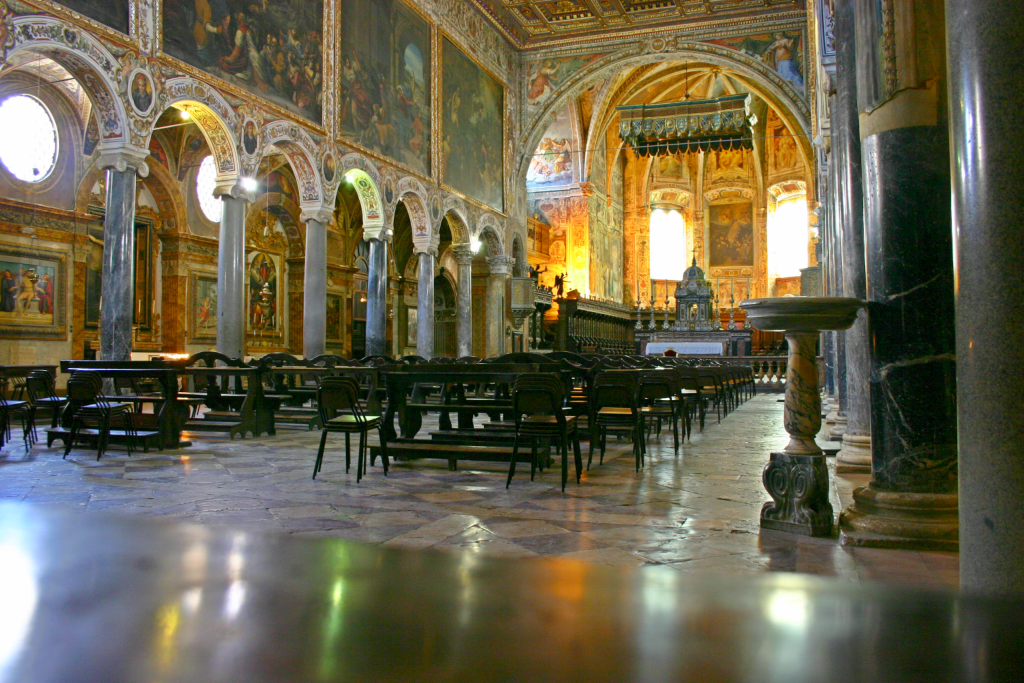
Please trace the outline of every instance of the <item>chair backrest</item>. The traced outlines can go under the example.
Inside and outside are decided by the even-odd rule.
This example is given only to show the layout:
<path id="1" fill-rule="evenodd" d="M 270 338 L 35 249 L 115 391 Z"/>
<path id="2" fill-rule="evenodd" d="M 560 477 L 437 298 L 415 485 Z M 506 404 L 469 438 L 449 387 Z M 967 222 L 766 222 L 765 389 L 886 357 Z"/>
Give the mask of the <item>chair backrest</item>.
<path id="1" fill-rule="evenodd" d="M 321 419 L 324 424 L 340 414 L 350 414 L 355 416 L 357 421 L 366 421 L 366 417 L 359 404 L 360 389 L 358 382 L 353 378 L 349 377 L 329 376 L 321 379 L 317 389 L 317 406 Z"/>
<path id="2" fill-rule="evenodd" d="M 634 374 L 630 372 L 613 372 L 601 372 L 595 377 L 590 394 L 590 398 L 592 410 L 598 410 L 603 407 L 626 407 L 636 410 L 637 404 L 637 380 Z"/>
<path id="3" fill-rule="evenodd" d="M 33 370 L 26 378 L 26 387 L 30 401 L 34 402 L 41 399 L 55 397 L 54 383 L 52 375 L 48 372 L 43 370 Z"/>
<path id="4" fill-rule="evenodd" d="M 562 408 L 564 401 L 564 391 L 561 381 L 554 375 L 533 374 L 520 376 L 512 387 L 513 412 L 518 425 L 523 415 L 553 415 L 559 423 L 564 423 L 564 414 Z"/>
<path id="5" fill-rule="evenodd" d="M 679 385 L 679 379 L 675 373 L 663 370 L 644 373 L 639 380 L 639 400 L 644 403 L 666 398 L 673 399 L 678 395 Z"/>

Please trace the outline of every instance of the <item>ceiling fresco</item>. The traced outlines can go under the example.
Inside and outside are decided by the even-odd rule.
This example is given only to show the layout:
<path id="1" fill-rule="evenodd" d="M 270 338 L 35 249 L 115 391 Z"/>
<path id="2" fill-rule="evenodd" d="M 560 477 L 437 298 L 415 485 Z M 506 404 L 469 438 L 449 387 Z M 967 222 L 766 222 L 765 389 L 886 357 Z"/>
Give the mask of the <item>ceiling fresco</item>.
<path id="1" fill-rule="evenodd" d="M 553 40 L 579 38 L 631 30 L 649 30 L 714 20 L 769 16 L 777 13 L 802 10 L 806 7 L 804 0 L 566 0 L 542 2 L 526 0 L 471 0 L 496 26 L 521 47 L 539 46 Z"/>

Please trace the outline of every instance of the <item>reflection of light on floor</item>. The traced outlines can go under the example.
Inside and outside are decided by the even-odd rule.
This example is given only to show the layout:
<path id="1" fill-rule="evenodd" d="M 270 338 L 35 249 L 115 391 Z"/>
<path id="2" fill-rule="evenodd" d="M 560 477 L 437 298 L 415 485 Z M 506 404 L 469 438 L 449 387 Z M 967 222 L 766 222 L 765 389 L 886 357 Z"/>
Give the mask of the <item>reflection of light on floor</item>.
<path id="1" fill-rule="evenodd" d="M 37 601 L 38 595 L 34 566 L 31 559 L 18 544 L 8 543 L 0 546 L 0 617 L 0 678 L 4 678 L 5 674 L 19 654 L 23 643 L 29 632 Z"/>
<path id="2" fill-rule="evenodd" d="M 772 622 L 777 625 L 794 629 L 802 629 L 806 626 L 808 618 L 808 599 L 806 594 L 803 590 L 783 589 L 778 589 L 772 592 L 765 605 L 765 616 Z"/>
<path id="3" fill-rule="evenodd" d="M 226 595 L 223 613 L 224 617 L 227 621 L 232 621 L 237 617 L 240 612 L 246 597 L 246 585 L 244 581 L 233 581 L 230 586 Z"/>

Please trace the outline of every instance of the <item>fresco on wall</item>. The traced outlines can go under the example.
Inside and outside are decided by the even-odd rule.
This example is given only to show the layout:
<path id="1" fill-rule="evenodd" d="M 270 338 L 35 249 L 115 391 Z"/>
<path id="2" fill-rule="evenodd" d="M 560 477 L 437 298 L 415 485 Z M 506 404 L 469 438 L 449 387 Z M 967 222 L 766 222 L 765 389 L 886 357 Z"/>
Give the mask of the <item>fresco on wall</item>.
<path id="1" fill-rule="evenodd" d="M 504 87 L 478 66 L 448 39 L 443 40 L 443 125 L 442 163 L 444 182 L 453 188 L 499 211 L 504 210 L 503 170 L 504 128 Z"/>
<path id="2" fill-rule="evenodd" d="M 55 304 L 54 297 L 58 290 L 57 273 L 57 264 L 53 261 L 7 255 L 0 252 L 0 324 L 22 326 L 51 326 L 55 324 Z"/>
<path id="3" fill-rule="evenodd" d="M 600 58 L 604 57 L 608 53 L 602 53 L 593 55 L 560 57 L 542 59 L 527 65 L 527 105 L 531 108 L 537 108 L 543 105 L 565 80 Z"/>
<path id="4" fill-rule="evenodd" d="M 591 234 L 590 267 L 590 285 L 591 295 L 601 299 L 622 300 L 622 232 L 608 225 L 603 220 L 592 226 Z"/>
<path id="5" fill-rule="evenodd" d="M 740 149 L 728 150 L 723 149 L 712 152 L 712 158 L 714 165 L 712 176 L 713 180 L 733 180 L 748 181 L 746 162 L 746 152 Z"/>
<path id="6" fill-rule="evenodd" d="M 772 110 L 766 122 L 769 175 L 797 171 L 802 171 L 802 162 L 799 155 L 795 138 L 791 135 L 784 122 Z"/>
<path id="7" fill-rule="evenodd" d="M 754 261 L 753 213 L 751 201 L 714 205 L 710 206 L 710 267 L 753 267 Z"/>
<path id="8" fill-rule="evenodd" d="M 322 46 L 323 0 L 164 0 L 163 11 L 164 52 L 318 124 L 322 122 Z"/>
<path id="9" fill-rule="evenodd" d="M 731 48 L 743 52 L 778 72 L 780 76 L 799 92 L 804 93 L 804 69 L 805 55 L 802 31 L 785 31 L 740 37 L 734 37 L 712 40 L 706 42 Z"/>
<path id="10" fill-rule="evenodd" d="M 567 105 L 557 115 L 546 131 L 533 156 L 527 174 L 527 187 L 530 189 L 569 184 L 573 182 L 573 161 L 575 142 L 573 135 L 570 109 Z"/>
<path id="11" fill-rule="evenodd" d="M 343 136 L 366 148 L 395 160 L 425 175 L 430 175 L 431 34 L 429 23 L 399 0 L 346 0 L 340 7 L 341 51 L 339 57 L 339 125 Z"/>
<path id="12" fill-rule="evenodd" d="M 687 170 L 683 154 L 677 153 L 678 154 L 661 156 L 655 158 L 653 165 L 655 172 L 655 177 L 659 180 L 670 182 L 682 182 L 688 180 Z"/>
<path id="13" fill-rule="evenodd" d="M 99 23 L 127 35 L 129 34 L 129 0 L 52 0 L 57 4 L 63 6 Z"/>

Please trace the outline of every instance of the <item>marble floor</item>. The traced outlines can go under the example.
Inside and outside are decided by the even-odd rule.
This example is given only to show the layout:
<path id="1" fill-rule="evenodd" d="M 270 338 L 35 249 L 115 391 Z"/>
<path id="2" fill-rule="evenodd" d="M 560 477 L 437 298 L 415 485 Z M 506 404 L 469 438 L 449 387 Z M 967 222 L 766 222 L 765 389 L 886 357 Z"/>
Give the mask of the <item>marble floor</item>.
<path id="1" fill-rule="evenodd" d="M 670 433 L 649 446 L 647 467 L 636 474 L 629 444 L 611 442 L 603 465 L 595 465 L 577 486 L 572 479 L 562 495 L 558 466 L 544 471 L 531 483 L 527 464 L 505 490 L 506 466 L 484 463 L 460 463 L 459 472 L 448 471 L 445 461 L 396 462 L 386 478 L 377 466 L 357 485 L 354 472 L 345 474 L 342 437 L 331 437 L 323 470 L 314 482 L 310 477 L 320 432 L 280 431 L 277 436 L 232 441 L 204 434 L 192 434 L 193 446 L 182 451 L 128 455 L 116 448 L 97 462 L 90 450 L 76 450 L 64 461 L 61 448 L 45 449 L 45 442 L 26 452 L 17 436 L 0 451 L 0 498 L 91 514 L 143 515 L 262 532 L 340 538 L 401 548 L 464 551 L 504 557 L 554 556 L 618 566 L 662 565 L 683 572 L 755 573 L 765 571 L 799 572 L 832 576 L 851 583 L 882 581 L 925 587 L 957 587 L 957 554 L 845 548 L 834 538 L 816 539 L 758 529 L 760 505 L 769 499 L 760 482 L 768 452 L 786 444 L 780 395 L 763 395 L 750 400 L 719 423 L 712 415 L 705 429 L 674 452 Z M 830 459 L 833 481 L 831 499 L 837 512 L 849 501 L 853 487 L 866 484 L 866 477 L 836 476 Z"/>

